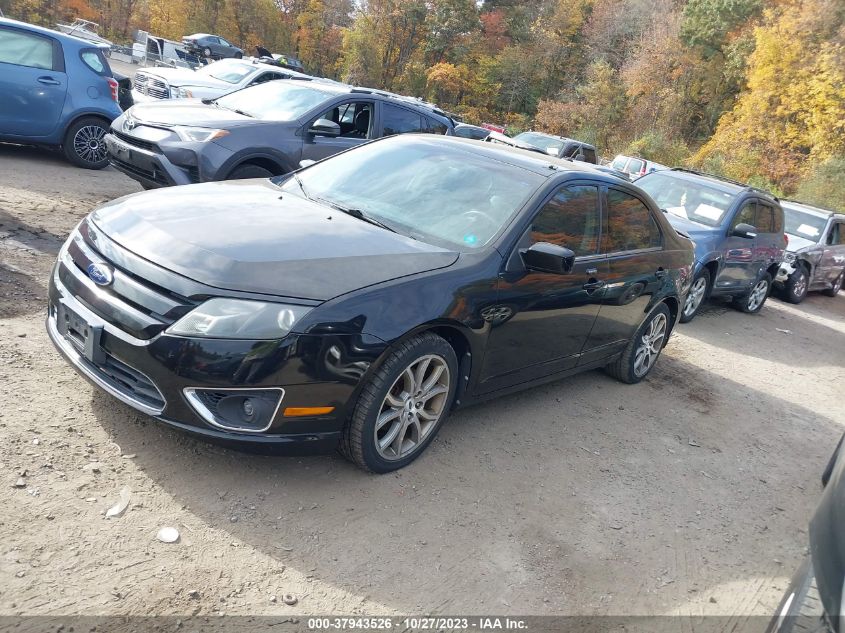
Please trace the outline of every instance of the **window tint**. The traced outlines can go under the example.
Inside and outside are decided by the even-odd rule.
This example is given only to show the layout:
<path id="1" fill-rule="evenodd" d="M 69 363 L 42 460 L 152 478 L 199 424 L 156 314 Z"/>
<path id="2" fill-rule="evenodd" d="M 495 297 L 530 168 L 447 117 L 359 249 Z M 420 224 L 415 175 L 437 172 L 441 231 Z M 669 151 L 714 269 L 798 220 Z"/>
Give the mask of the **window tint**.
<path id="1" fill-rule="evenodd" d="M 588 148 L 584 148 L 583 151 L 585 159 L 588 162 L 595 164 L 597 163 L 597 157 L 594 149 Z"/>
<path id="2" fill-rule="evenodd" d="M 420 115 L 412 111 L 401 108 L 388 104 L 383 104 L 383 132 L 384 136 L 388 136 L 396 134 L 419 132 L 423 131 Z"/>
<path id="3" fill-rule="evenodd" d="M 828 245 L 845 245 L 845 225 L 838 223 L 831 224 L 831 227 L 827 242 Z"/>
<path id="4" fill-rule="evenodd" d="M 423 116 L 422 118 L 423 122 L 426 127 L 424 131 L 429 133 L 445 135 L 448 129 L 446 125 L 428 117 Z"/>
<path id="5" fill-rule="evenodd" d="M 608 228 L 607 235 L 603 238 L 602 251 L 607 253 L 628 251 L 659 247 L 661 243 L 661 235 L 658 227 L 648 208 L 641 200 L 627 193 L 610 188 L 607 195 L 608 205 Z"/>
<path id="6" fill-rule="evenodd" d="M 51 39 L 30 33 L 9 29 L 0 29 L 0 63 L 6 63 L 29 67 L 51 70 L 54 68 L 53 51 L 53 44 Z"/>
<path id="7" fill-rule="evenodd" d="M 740 224 L 747 224 L 755 227 L 756 217 L 756 204 L 753 202 L 747 202 L 735 216 L 731 226 L 733 228 Z"/>
<path id="8" fill-rule="evenodd" d="M 637 159 L 631 159 L 629 163 L 626 172 L 632 174 L 638 174 L 642 172 L 644 165 L 644 161 Z"/>
<path id="9" fill-rule="evenodd" d="M 597 252 L 599 230 L 598 189 L 592 186 L 574 186 L 560 189 L 549 202 L 545 204 L 532 223 L 531 232 L 532 243 L 547 242 L 568 248 L 578 256 L 592 255 Z"/>
<path id="10" fill-rule="evenodd" d="M 771 233 L 775 232 L 774 229 L 773 210 L 771 207 L 758 203 L 757 206 L 756 222 L 754 225 L 757 229 L 759 233 Z"/>
<path id="11" fill-rule="evenodd" d="M 780 234 L 784 232 L 784 215 L 782 209 L 778 208 L 773 208 L 773 233 Z"/>
<path id="12" fill-rule="evenodd" d="M 372 117 L 372 105 L 368 102 L 351 102 L 341 104 L 326 111 L 317 118 L 325 118 L 339 124 L 342 137 L 361 138 L 370 138 L 370 134 Z"/>

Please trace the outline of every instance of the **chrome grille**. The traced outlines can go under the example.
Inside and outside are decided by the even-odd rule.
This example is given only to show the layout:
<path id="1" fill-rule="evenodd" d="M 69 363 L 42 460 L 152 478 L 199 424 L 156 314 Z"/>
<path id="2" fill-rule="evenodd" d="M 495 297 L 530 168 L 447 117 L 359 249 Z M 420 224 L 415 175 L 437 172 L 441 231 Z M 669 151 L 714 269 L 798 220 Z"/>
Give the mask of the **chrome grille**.
<path id="1" fill-rule="evenodd" d="M 134 76 L 135 88 L 142 94 L 158 99 L 166 99 L 170 98 L 170 90 L 167 83 L 153 76 L 150 76 L 138 70 Z"/>

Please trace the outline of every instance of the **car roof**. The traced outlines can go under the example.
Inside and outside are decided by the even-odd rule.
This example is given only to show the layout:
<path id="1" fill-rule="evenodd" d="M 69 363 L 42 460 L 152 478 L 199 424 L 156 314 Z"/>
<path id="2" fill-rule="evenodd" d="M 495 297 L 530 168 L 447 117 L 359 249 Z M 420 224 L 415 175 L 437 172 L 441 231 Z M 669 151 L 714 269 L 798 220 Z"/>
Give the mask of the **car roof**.
<path id="1" fill-rule="evenodd" d="M 589 143 L 576 139 L 568 137 L 564 137 L 547 133 L 532 130 L 528 130 L 521 133 L 529 133 L 538 135 L 554 139 L 563 141 L 569 143 L 576 143 L 582 146 L 590 148 L 595 149 L 595 146 Z"/>
<path id="2" fill-rule="evenodd" d="M 455 136 L 421 135 L 427 138 L 435 139 L 439 142 L 460 144 L 471 146 L 474 152 L 495 160 L 528 170 L 548 178 L 564 172 L 581 173 L 600 177 L 609 181 L 630 184 L 623 180 L 601 171 L 594 169 L 592 164 L 553 157 L 549 155 L 504 144 L 464 138 Z"/>
<path id="3" fill-rule="evenodd" d="M 195 38 L 214 37 L 219 37 L 208 33 L 197 33 L 189 35 L 183 37 L 188 38 Z"/>
<path id="4" fill-rule="evenodd" d="M 107 46 L 87 40 L 55 30 L 12 19 L 0 17 L 0 26 L 9 26 L 21 28 L 35 33 L 52 37 L 60 41 L 64 44 L 68 44 L 77 48 L 107 48 Z"/>
<path id="5" fill-rule="evenodd" d="M 811 214 L 823 218 L 828 218 L 832 216 L 840 216 L 845 217 L 842 213 L 837 212 L 833 210 L 818 207 L 794 200 L 781 200 L 781 204 L 784 208 L 788 208 Z"/>

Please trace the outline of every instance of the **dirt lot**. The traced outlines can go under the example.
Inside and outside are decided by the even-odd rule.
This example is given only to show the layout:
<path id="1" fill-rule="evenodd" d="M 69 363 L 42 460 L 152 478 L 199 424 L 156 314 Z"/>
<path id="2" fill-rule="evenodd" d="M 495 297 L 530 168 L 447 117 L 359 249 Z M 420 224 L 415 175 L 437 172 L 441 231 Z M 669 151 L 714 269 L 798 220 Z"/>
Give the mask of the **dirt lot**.
<path id="1" fill-rule="evenodd" d="M 758 316 L 747 316 L 716 304 L 674 336 L 652 376 L 639 386 L 621 385 L 597 371 L 456 413 L 427 453 L 400 474 L 367 476 L 336 456 L 301 459 L 257 457 L 206 445 L 165 428 L 90 387 L 54 353 L 43 328 L 45 284 L 59 245 L 78 220 L 99 202 L 140 190 L 134 182 L 114 171 L 90 172 L 69 167 L 59 156 L 38 150 L 0 146 L 0 508 L 0 614 L 287 614 L 320 613 L 723 614 L 738 619 L 771 612 L 805 551 L 807 520 L 818 496 L 818 476 L 844 426 L 842 386 L 845 381 L 845 293 L 834 299 L 814 294 L 798 308 L 772 299 Z M 131 491 L 131 505 L 121 518 L 104 518 L 124 486 Z M 182 539 L 173 545 L 156 542 L 155 533 L 164 525 L 179 527 Z M 284 605 L 283 594 L 298 597 L 296 606 Z"/>

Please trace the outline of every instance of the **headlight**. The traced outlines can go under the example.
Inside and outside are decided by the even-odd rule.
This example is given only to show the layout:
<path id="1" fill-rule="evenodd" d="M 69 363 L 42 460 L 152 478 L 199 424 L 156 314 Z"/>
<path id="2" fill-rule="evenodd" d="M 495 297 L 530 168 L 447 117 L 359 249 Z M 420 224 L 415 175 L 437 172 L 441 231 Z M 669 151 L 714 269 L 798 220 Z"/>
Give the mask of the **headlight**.
<path id="1" fill-rule="evenodd" d="M 312 308 L 300 306 L 245 300 L 216 298 L 207 301 L 190 312 L 168 328 L 167 333 L 182 336 L 239 339 L 278 339 L 288 334 L 296 321 L 309 312 Z"/>
<path id="2" fill-rule="evenodd" d="M 172 129 L 178 134 L 181 140 L 191 142 L 207 142 L 230 134 L 227 130 L 180 126 L 174 126 Z"/>
<path id="3" fill-rule="evenodd" d="M 174 87 L 174 94 L 175 98 L 192 98 L 193 94 L 191 90 L 187 88 L 183 87 Z"/>

